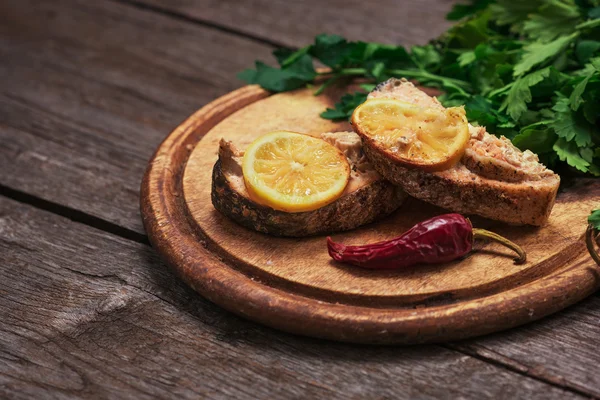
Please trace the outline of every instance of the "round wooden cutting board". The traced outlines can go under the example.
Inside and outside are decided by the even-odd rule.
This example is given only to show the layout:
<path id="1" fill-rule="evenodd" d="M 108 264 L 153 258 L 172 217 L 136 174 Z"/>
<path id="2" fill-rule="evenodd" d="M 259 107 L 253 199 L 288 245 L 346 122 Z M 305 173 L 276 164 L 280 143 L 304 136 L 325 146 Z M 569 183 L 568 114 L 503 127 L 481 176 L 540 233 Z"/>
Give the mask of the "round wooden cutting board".
<path id="1" fill-rule="evenodd" d="M 274 130 L 289 130 L 311 134 L 350 129 L 347 123 L 336 123 L 319 118 L 319 113 L 334 104 L 342 94 L 341 89 L 333 89 L 319 97 L 308 90 L 272 95 L 255 86 L 247 86 L 218 99 L 198 111 L 171 133 L 158 149 L 150 163 L 142 184 L 141 207 L 146 230 L 154 247 L 179 276 L 206 298 L 237 314 L 284 331 L 343 341 L 367 343 L 409 343 L 446 341 L 483 334 L 523 324 L 567 307 L 595 291 L 600 284 L 599 270 L 587 252 L 583 239 L 588 214 L 600 197 L 600 182 L 582 179 L 560 192 L 549 222 L 544 228 L 517 227 L 479 218 L 472 218 L 474 226 L 493 230 L 522 245 L 529 254 L 525 265 L 513 265 L 511 253 L 494 243 L 477 242 L 473 253 L 465 259 L 445 265 L 422 266 L 390 271 L 366 270 L 334 262 L 328 256 L 324 237 L 300 238 L 277 238 L 243 228 L 216 211 L 210 199 L 212 167 L 217 159 L 218 142 L 223 136 L 242 149 L 258 136 Z M 386 220 L 333 236 L 337 240 L 350 244 L 369 243 L 397 236 L 416 223 L 446 211 L 414 199 L 410 199 Z"/>

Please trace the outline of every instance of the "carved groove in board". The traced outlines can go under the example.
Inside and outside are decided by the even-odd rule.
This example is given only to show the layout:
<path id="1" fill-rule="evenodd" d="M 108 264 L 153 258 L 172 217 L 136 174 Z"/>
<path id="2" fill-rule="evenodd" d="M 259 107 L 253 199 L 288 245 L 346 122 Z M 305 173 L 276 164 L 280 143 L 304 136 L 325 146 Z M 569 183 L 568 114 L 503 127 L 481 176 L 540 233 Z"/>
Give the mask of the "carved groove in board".
<path id="1" fill-rule="evenodd" d="M 210 175 L 220 137 L 225 136 L 243 147 L 257 135 L 275 129 L 289 129 L 313 134 L 349 127 L 318 119 L 318 112 L 335 101 L 341 93 L 333 91 L 327 96 L 315 97 L 307 90 L 267 97 L 259 88 L 246 87 L 214 102 L 191 117 L 167 138 L 148 169 L 142 188 L 142 210 L 151 241 L 161 254 L 186 282 L 211 300 L 238 314 L 286 331 L 347 341 L 401 343 L 448 340 L 495 331 L 536 319 L 576 302 L 598 288 L 598 278 L 584 252 L 580 239 L 584 227 L 571 222 L 582 220 L 600 193 L 600 185 L 591 185 L 573 201 L 572 195 L 559 198 L 549 224 L 545 228 L 513 227 L 473 217 L 474 225 L 496 230 L 527 247 L 531 261 L 524 266 L 514 266 L 510 255 L 494 245 L 478 244 L 476 253 L 462 261 L 443 266 L 424 266 L 406 271 L 366 271 L 322 261 L 324 250 L 323 238 L 297 239 L 279 239 L 246 230 L 217 213 L 210 203 Z M 418 221 L 444 211 L 412 199 L 389 219 L 336 237 L 349 243 L 380 240 L 399 233 Z M 190 144 L 195 146 L 190 156 Z M 278 265 L 275 260 L 288 263 Z M 233 100 L 238 95 L 240 104 Z"/>

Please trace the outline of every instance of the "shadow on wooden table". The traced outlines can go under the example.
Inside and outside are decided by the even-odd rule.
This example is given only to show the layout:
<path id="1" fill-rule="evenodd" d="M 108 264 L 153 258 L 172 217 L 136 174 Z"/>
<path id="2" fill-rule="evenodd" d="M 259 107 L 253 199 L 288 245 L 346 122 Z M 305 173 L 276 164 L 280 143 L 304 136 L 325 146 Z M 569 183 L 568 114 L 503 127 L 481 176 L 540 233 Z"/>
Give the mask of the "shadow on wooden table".
<path id="1" fill-rule="evenodd" d="M 404 349 L 396 354 L 418 352 L 424 355 L 428 353 L 427 348 L 438 347 L 429 345 L 421 345 L 408 347 L 396 346 L 361 345 L 336 342 L 329 340 L 312 338 L 283 332 L 240 317 L 222 308 L 206 299 L 189 287 L 166 265 L 150 252 L 143 252 L 147 260 L 149 278 L 152 282 L 153 290 L 160 299 L 178 310 L 188 314 L 203 325 L 194 327 L 201 328 L 218 340 L 235 346 L 242 342 L 258 347 L 266 346 L 272 348 L 276 342 L 281 345 L 298 347 L 298 352 L 308 355 L 324 356 L 323 349 L 331 356 L 351 359 L 357 356 L 363 359 L 366 353 L 374 355 L 390 354 L 389 348 Z M 347 352 L 351 348 L 355 352 Z"/>

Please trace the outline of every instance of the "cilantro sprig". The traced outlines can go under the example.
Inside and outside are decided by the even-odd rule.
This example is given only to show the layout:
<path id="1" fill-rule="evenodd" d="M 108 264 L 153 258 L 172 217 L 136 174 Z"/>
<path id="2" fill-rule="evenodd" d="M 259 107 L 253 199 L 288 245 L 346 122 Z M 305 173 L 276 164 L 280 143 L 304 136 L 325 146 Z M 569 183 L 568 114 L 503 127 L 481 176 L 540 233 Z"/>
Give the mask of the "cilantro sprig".
<path id="1" fill-rule="evenodd" d="M 340 36 L 323 34 L 316 37 L 314 43 L 297 50 L 281 49 L 273 52 L 279 67 L 272 67 L 258 60 L 254 69 L 245 70 L 238 76 L 243 80 L 274 92 L 282 92 L 313 85 L 317 96 L 330 86 L 356 76 L 370 82 L 362 91 L 345 95 L 334 108 L 325 110 L 321 115 L 325 119 L 340 120 L 349 118 L 355 108 L 366 99 L 366 94 L 374 85 L 391 77 L 403 77 L 417 81 L 421 85 L 440 89 L 443 94 L 439 99 L 446 106 L 464 104 L 470 121 L 485 126 L 492 133 L 509 137 L 517 147 L 536 152 L 549 167 L 565 164 L 582 173 L 600 176 L 600 0 L 472 0 L 470 4 L 456 4 L 447 19 L 459 21 L 442 36 L 426 45 L 406 47 L 374 43 L 349 41 Z M 329 67 L 326 72 L 315 68 L 316 63 Z"/>

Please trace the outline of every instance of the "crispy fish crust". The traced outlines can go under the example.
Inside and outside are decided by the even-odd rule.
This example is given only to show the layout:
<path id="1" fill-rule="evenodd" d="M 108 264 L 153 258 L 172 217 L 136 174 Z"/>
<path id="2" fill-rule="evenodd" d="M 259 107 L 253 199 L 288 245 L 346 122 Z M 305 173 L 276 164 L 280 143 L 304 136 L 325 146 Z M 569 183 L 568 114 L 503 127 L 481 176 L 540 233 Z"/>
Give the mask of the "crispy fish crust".
<path id="1" fill-rule="evenodd" d="M 349 154 L 349 160 L 353 168 L 354 180 L 365 179 L 361 185 L 351 181 L 343 195 L 335 201 L 319 209 L 306 212 L 292 213 L 276 210 L 251 200 L 244 186 L 240 160 L 243 155 L 229 142 L 221 140 L 218 159 L 213 169 L 211 199 L 216 209 L 239 224 L 251 229 L 276 236 L 303 237 L 349 230 L 374 221 L 388 215 L 397 209 L 407 197 L 406 193 L 400 188 L 383 179 L 369 166 L 365 166 L 364 156 L 361 149 L 361 157 L 355 158 L 353 154 Z M 340 133 L 342 140 L 356 135 L 351 133 Z M 347 154 L 356 150 L 340 148 Z M 357 164 L 363 171 L 356 170 Z"/>
<path id="2" fill-rule="evenodd" d="M 536 155 L 528 151 L 522 152 L 513 146 L 508 139 L 495 137 L 486 132 L 485 128 L 470 126 L 471 138 L 461 161 L 449 169 L 437 172 L 426 172 L 419 169 L 403 167 L 394 161 L 387 150 L 370 138 L 362 135 L 364 152 L 375 169 L 384 177 L 393 183 L 402 187 L 409 195 L 455 212 L 477 215 L 513 224 L 527 224 L 540 226 L 546 223 L 553 207 L 560 182 L 560 177 L 540 164 Z M 379 85 L 369 96 L 394 98 L 426 107 L 442 108 L 441 104 L 406 80 L 391 79 Z"/>

